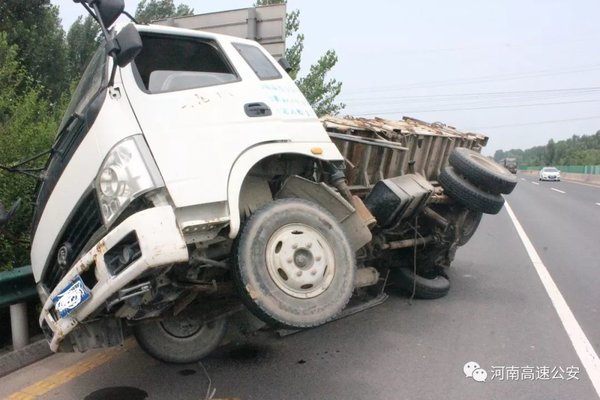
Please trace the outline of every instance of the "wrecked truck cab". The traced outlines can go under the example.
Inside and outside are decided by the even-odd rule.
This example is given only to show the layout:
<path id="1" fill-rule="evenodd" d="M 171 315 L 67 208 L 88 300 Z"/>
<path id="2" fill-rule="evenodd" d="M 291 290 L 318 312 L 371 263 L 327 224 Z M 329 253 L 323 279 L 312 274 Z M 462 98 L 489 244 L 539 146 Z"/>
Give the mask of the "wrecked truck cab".
<path id="1" fill-rule="evenodd" d="M 476 229 L 482 213 L 497 214 L 506 194 L 514 187 L 513 176 L 503 176 L 478 155 L 488 138 L 410 119 L 394 121 L 328 117 L 319 120 L 298 88 L 277 62 L 259 44 L 241 38 L 163 26 L 130 25 L 106 31 L 107 43 L 99 48 L 83 76 L 65 116 L 37 193 L 31 257 L 34 274 L 43 306 L 39 321 L 54 352 L 118 345 L 131 330 L 142 348 L 161 361 L 180 363 L 197 361 L 216 347 L 226 332 L 228 318 L 245 312 L 254 323 L 289 329 L 313 328 L 343 315 L 351 298 L 376 305 L 385 299 L 384 288 L 390 280 L 402 287 L 418 288 L 420 297 L 441 298 L 450 287 L 444 272 L 453 260 L 457 247 L 466 243 Z M 491 178 L 475 183 L 481 175 Z"/>
<path id="2" fill-rule="evenodd" d="M 76 349 L 97 346 L 89 338 L 110 344 L 121 340 L 119 334 L 87 335 L 86 328 L 106 332 L 119 325 L 105 315 L 114 315 L 134 321 L 159 316 L 192 289 L 202 271 L 205 247 L 231 247 L 231 239 L 237 237 L 244 215 L 274 200 L 271 185 L 281 187 L 284 175 L 309 175 L 316 164 L 335 172 L 344 160 L 295 84 L 261 47 L 243 39 L 157 26 L 137 26 L 144 47 L 132 63 L 120 68 L 101 45 L 81 80 L 63 122 L 37 196 L 31 259 L 43 306 L 40 322 L 49 336 L 54 351 L 72 331 Z M 334 192 L 332 210 L 343 207 L 353 210 L 342 197 Z M 346 300 L 350 295 L 354 263 L 349 264 L 350 276 L 345 280 Z M 192 259 L 194 271 L 179 272 Z M 171 271 L 181 283 L 171 285 Z M 343 250 L 347 259 L 351 251 L 348 243 Z"/>

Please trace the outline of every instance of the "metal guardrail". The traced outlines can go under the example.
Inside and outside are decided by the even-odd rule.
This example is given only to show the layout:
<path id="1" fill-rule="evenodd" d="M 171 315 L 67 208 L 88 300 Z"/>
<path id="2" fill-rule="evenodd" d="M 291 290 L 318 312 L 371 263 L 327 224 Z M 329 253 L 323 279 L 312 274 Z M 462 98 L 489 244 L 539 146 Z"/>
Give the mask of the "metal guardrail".
<path id="1" fill-rule="evenodd" d="M 9 271 L 0 272 L 0 307 L 10 307 L 10 314 L 13 349 L 18 350 L 23 349 L 29 342 L 29 337 L 27 311 L 27 306 L 26 302 L 37 298 L 37 293 L 31 267 L 27 266 L 19 267 Z"/>
<path id="2" fill-rule="evenodd" d="M 35 287 L 35 282 L 33 276 L 31 266 L 26 266 L 24 267 L 19 267 L 9 271 L 0 272 L 0 307 L 6 307 L 15 304 L 26 302 L 37 298 L 37 293 Z"/>
<path id="3" fill-rule="evenodd" d="M 562 172 L 569 173 L 576 173 L 588 175 L 600 175 L 600 165 L 568 165 L 570 166 L 552 165 Z M 537 171 L 541 170 L 544 166 L 519 166 L 519 170 L 523 170 L 527 171 L 532 170 Z"/>

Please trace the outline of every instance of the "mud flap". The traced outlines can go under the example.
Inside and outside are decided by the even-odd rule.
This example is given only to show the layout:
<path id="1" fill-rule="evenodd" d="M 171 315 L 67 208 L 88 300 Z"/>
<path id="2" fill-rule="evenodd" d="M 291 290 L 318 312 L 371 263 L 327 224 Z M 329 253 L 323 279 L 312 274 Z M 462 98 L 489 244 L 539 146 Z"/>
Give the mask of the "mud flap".
<path id="1" fill-rule="evenodd" d="M 354 207 L 332 188 L 323 183 L 316 183 L 298 176 L 290 176 L 284 183 L 275 197 L 279 199 L 284 198 L 299 198 L 312 201 L 320 205 L 329 211 L 340 223 L 350 243 L 352 250 L 356 251 L 372 240 L 372 236 L 368 227 Z"/>

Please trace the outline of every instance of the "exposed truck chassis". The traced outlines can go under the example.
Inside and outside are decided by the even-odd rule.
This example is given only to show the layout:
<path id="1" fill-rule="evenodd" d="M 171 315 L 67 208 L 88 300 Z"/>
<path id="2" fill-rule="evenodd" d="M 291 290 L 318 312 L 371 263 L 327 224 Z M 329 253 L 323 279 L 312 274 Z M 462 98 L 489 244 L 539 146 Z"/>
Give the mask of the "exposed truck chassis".
<path id="1" fill-rule="evenodd" d="M 345 157 L 348 166 L 346 174 L 351 193 L 365 199 L 378 182 L 391 178 L 413 174 L 424 178 L 432 187 L 431 195 L 410 216 L 413 220 L 381 228 L 374 231 L 374 237 L 369 249 L 369 260 L 392 259 L 395 264 L 412 265 L 412 251 L 418 246 L 418 272 L 427 275 L 448 267 L 452 261 L 457 247 L 466 243 L 476 228 L 482 215 L 476 211 L 471 211 L 448 196 L 438 181 L 439 174 L 448 163 L 449 156 L 455 148 L 465 148 L 479 152 L 489 139 L 481 134 L 463 133 L 452 127 L 439 123 L 432 124 L 406 117 L 400 121 L 380 119 L 345 118 L 325 117 L 323 123 L 330 136 Z"/>
<path id="2" fill-rule="evenodd" d="M 356 209 L 348 208 L 348 214 L 356 218 L 347 220 L 345 229 L 356 248 L 357 273 L 354 280 L 355 294 L 352 308 L 341 315 L 381 303 L 384 286 L 394 283 L 409 292 L 416 288 L 416 297 L 433 298 L 444 296 L 450 287 L 445 272 L 454 258 L 457 248 L 467 242 L 476 230 L 482 214 L 466 207 L 444 193 L 438 179 L 455 147 L 478 151 L 486 144 L 487 136 L 464 133 L 443 124 L 430 124 L 409 118 L 399 121 L 325 117 L 321 121 L 334 143 L 338 146 L 346 161 L 345 179 L 337 180 L 339 185 L 324 183 L 333 181 L 328 167 L 312 160 L 281 157 L 266 160 L 254 167 L 245 182 L 240 201 L 243 219 L 247 218 L 259 207 L 273 198 L 299 197 L 309 199 L 319 204 L 328 203 L 322 196 L 336 198 L 343 210 L 343 197 L 348 198 Z M 83 305 L 90 311 L 84 324 L 67 318 L 60 320 L 61 331 L 72 331 L 65 342 L 63 336 L 51 336 L 51 347 L 65 351 L 115 345 L 121 343 L 129 328 L 169 315 L 182 315 L 198 324 L 212 323 L 245 310 L 231 280 L 232 248 L 235 244 L 224 230 L 211 241 L 187 246 L 183 239 L 166 253 L 180 252 L 183 262 L 147 271 L 99 305 L 97 300 Z M 115 246 L 109 237 L 97 245 L 60 279 L 69 279 L 78 275 L 88 276 L 98 260 L 95 255 L 104 245 Z M 112 252 L 125 268 L 133 274 L 138 272 L 127 263 L 135 262 L 135 252 L 144 250 L 119 239 L 119 246 Z M 154 206 L 131 217 L 140 219 L 139 227 L 147 226 L 144 221 L 166 221 L 172 215 L 164 208 Z M 40 318 L 43 327 L 52 317 L 52 302 L 48 300 Z M 148 236 L 157 235 L 179 237 L 161 228 L 148 226 Z M 371 236 L 365 237 L 357 219 L 369 226 Z M 155 218 L 147 218 L 146 213 L 164 214 Z M 412 285 L 417 278 L 426 286 Z M 113 235 L 122 238 L 123 234 L 112 231 Z M 406 275 L 408 269 L 418 276 Z M 326 195 L 321 192 L 321 187 L 327 187 Z M 187 252 L 192 256 L 185 262 Z M 405 275 L 396 272 L 404 269 Z"/>

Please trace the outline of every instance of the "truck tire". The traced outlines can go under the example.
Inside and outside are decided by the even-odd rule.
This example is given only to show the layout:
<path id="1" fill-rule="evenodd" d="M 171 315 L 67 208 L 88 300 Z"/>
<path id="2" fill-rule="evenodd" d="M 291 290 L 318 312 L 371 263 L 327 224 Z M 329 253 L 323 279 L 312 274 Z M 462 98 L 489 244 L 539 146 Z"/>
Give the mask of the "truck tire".
<path id="1" fill-rule="evenodd" d="M 146 353 L 162 362 L 178 364 L 197 362 L 217 348 L 227 329 L 227 321 L 224 317 L 204 324 L 199 317 L 187 316 L 181 314 L 175 317 L 171 317 L 161 320 L 154 320 L 133 326 L 133 333 L 139 345 Z"/>
<path id="2" fill-rule="evenodd" d="M 405 267 L 391 269 L 390 273 L 394 283 L 405 293 L 412 294 L 414 288 L 416 298 L 423 299 L 435 299 L 443 297 L 447 295 L 450 289 L 450 282 L 446 277 L 439 275 L 431 279 L 415 274 L 413 269 Z"/>
<path id="3" fill-rule="evenodd" d="M 482 189 L 474 185 L 463 177 L 457 174 L 454 167 L 446 166 L 439 175 L 438 180 L 441 185 L 449 196 L 471 210 L 477 211 L 488 214 L 496 214 L 501 210 L 504 203 L 504 198 L 499 194 L 495 194 L 486 192 Z"/>
<path id="4" fill-rule="evenodd" d="M 267 323 L 290 328 L 307 328 L 321 325 L 333 319 L 344 309 L 353 292 L 355 269 L 354 254 L 340 225 L 329 212 L 313 202 L 301 199 L 284 199 L 270 202 L 252 214 L 243 227 L 236 247 L 233 278 L 241 299 L 251 312 Z"/>
<path id="5" fill-rule="evenodd" d="M 462 246 L 468 243 L 476 231 L 481 221 L 483 214 L 478 211 L 469 210 L 463 225 L 459 233 L 459 237 L 457 243 L 458 246 Z"/>
<path id="6" fill-rule="evenodd" d="M 449 157 L 449 164 L 454 167 L 457 172 L 475 185 L 495 194 L 508 194 L 512 192 L 517 182 L 516 176 L 499 164 L 477 152 L 466 148 L 455 148 L 451 153 Z"/>

